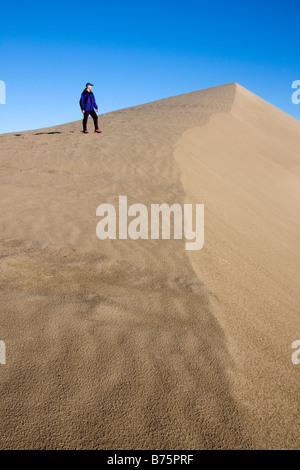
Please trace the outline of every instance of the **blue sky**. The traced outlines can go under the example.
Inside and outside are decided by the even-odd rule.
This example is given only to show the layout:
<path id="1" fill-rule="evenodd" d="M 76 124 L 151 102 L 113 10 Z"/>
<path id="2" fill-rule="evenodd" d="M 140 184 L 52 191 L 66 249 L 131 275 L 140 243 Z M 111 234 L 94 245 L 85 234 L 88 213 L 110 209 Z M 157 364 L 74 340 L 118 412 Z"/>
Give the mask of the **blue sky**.
<path id="1" fill-rule="evenodd" d="M 27 130 L 60 124 L 82 118 L 78 102 L 86 81 L 95 83 L 94 92 L 102 113 L 175 95 L 236 81 L 300 120 L 300 106 L 292 103 L 292 82 L 300 79 L 299 21 L 300 1 L 267 0 L 219 1 L 212 2 L 199 0 L 173 1 L 101 1 L 87 3 L 74 1 L 26 2 L 1 3 L 0 53 L 0 79 L 6 82 L 6 105 L 0 104 L 0 133 Z"/>

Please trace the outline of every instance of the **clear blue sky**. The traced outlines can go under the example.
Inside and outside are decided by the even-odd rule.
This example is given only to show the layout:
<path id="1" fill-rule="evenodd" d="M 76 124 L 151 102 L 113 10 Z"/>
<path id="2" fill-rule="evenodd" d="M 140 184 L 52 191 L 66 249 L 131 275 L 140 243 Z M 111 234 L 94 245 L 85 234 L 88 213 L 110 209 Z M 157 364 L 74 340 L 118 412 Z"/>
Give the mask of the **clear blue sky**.
<path id="1" fill-rule="evenodd" d="M 81 91 L 88 80 L 95 84 L 94 91 L 101 113 L 230 82 L 237 82 L 300 120 L 300 105 L 293 105 L 291 99 L 291 82 L 300 79 L 299 15 L 300 1 L 268 0 L 211 1 L 194 0 L 176 1 L 152 0 L 79 2 L 75 1 L 18 1 L 1 3 L 0 52 L 0 79 L 6 82 L 6 105 L 0 104 L 0 133 L 39 128 L 81 119 L 81 113 L 78 103 Z"/>

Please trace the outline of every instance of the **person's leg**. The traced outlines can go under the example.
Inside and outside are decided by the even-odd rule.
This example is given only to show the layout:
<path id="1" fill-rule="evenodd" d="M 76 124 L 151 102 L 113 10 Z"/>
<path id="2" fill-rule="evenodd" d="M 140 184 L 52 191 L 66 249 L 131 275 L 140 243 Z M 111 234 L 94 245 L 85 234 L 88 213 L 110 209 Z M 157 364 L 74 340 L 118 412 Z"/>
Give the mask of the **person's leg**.
<path id="1" fill-rule="evenodd" d="M 98 117 L 96 112 L 94 111 L 96 110 L 92 110 L 90 113 L 92 117 L 94 122 L 95 130 L 99 129 L 98 128 Z"/>
<path id="2" fill-rule="evenodd" d="M 86 131 L 87 129 L 87 124 L 89 113 L 88 111 L 85 111 L 85 113 L 83 113 L 83 131 Z"/>

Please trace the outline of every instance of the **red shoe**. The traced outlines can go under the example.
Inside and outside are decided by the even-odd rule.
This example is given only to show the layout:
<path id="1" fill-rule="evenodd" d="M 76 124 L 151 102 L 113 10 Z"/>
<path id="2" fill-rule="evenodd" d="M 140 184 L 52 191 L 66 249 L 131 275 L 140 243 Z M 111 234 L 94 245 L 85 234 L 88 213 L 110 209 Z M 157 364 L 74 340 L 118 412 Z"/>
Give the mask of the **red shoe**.
<path id="1" fill-rule="evenodd" d="M 98 128 L 97 130 L 96 128 L 95 133 L 101 133 L 101 132 Z"/>
<path id="2" fill-rule="evenodd" d="M 89 132 L 86 130 L 82 132 L 85 133 L 85 134 Z"/>

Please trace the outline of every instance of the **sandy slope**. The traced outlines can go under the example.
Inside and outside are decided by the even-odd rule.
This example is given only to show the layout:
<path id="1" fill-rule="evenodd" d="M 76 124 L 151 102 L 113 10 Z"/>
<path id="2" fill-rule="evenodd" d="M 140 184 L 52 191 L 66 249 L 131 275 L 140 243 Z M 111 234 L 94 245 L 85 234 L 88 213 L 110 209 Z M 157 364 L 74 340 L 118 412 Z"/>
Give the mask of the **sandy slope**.
<path id="1" fill-rule="evenodd" d="M 101 117 L 102 135 L 81 135 L 81 121 L 53 128 L 0 136 L 1 166 L 1 291 L 0 338 L 7 343 L 7 364 L 0 367 L 0 448 L 154 448 L 158 449 L 203 448 L 299 448 L 299 389 L 300 367 L 291 363 L 291 343 L 300 336 L 299 302 L 299 169 L 300 123 L 236 84 L 229 84 L 107 114 Z M 117 203 L 119 195 L 127 195 L 130 203 L 205 203 L 205 246 L 200 252 L 186 252 L 183 241 L 128 240 L 101 241 L 96 238 L 96 207 L 103 202 Z"/>

